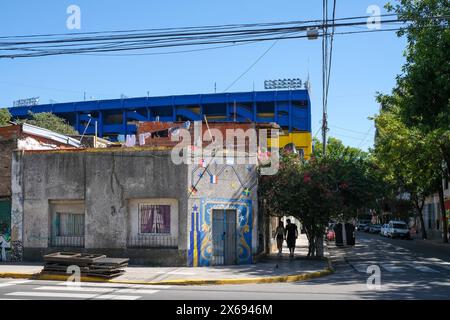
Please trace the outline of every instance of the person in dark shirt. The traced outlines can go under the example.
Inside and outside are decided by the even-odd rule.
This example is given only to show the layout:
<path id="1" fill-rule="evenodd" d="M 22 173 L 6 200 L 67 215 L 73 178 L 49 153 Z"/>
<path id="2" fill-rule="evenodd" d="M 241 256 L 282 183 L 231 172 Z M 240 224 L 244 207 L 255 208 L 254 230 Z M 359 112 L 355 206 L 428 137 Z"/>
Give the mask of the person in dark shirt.
<path id="1" fill-rule="evenodd" d="M 298 236 L 298 232 L 297 227 L 295 224 L 291 223 L 291 219 L 287 219 L 286 234 L 286 239 L 290 254 L 290 258 L 294 258 L 294 253 L 296 242 L 296 240 Z"/>

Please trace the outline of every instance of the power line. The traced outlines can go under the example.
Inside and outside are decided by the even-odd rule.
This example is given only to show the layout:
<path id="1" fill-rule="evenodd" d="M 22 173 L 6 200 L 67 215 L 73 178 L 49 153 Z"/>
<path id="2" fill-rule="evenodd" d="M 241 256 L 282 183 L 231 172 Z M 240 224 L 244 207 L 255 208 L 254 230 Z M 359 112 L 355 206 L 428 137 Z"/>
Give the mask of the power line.
<path id="1" fill-rule="evenodd" d="M 329 127 L 335 128 L 341 130 L 347 131 L 352 133 L 361 134 L 359 135 L 363 135 L 367 134 L 365 132 L 357 131 L 341 127 L 333 125 L 329 125 Z"/>
<path id="2" fill-rule="evenodd" d="M 149 49 L 156 49 L 183 46 L 200 46 L 226 44 L 250 43 L 254 42 L 304 38 L 304 36 L 285 36 L 289 34 L 296 34 L 312 28 L 323 29 L 321 36 L 332 39 L 328 32 L 328 28 L 332 28 L 332 35 L 337 34 L 333 31 L 339 27 L 351 27 L 365 25 L 367 21 L 353 21 L 356 17 L 336 19 L 334 13 L 332 23 L 326 21 L 321 24 L 314 24 L 306 25 L 306 21 L 288 22 L 273 23 L 267 29 L 267 25 L 258 28 L 252 27 L 259 24 L 244 25 L 247 27 L 239 29 L 237 25 L 227 29 L 224 25 L 212 30 L 205 27 L 197 27 L 193 29 L 185 29 L 174 32 L 166 28 L 164 32 L 156 31 L 144 33 L 121 33 L 117 35 L 107 35 L 80 37 L 53 38 L 49 37 L 35 41 L 0 41 L 0 50 L 5 52 L 0 58 L 15 58 L 70 54 L 100 53 L 120 51 L 131 51 Z M 435 17 L 419 18 L 414 20 L 400 19 L 394 19 L 383 21 L 384 24 L 400 23 L 404 24 L 412 21 L 436 19 L 447 19 L 447 15 Z M 339 20 L 351 22 L 335 23 Z M 342 32 L 339 34 L 351 34 L 352 32 Z M 325 45 L 328 49 L 328 40 Z"/>
<path id="3" fill-rule="evenodd" d="M 373 129 L 373 127 L 370 127 L 366 134 L 363 138 L 359 144 L 357 148 L 360 148 L 366 140 L 368 137 L 370 133 Z"/>
<path id="4" fill-rule="evenodd" d="M 70 33 L 48 34 L 18 35 L 0 36 L 0 39 L 23 38 L 31 38 L 63 36 L 97 35 L 102 34 L 108 35 L 116 33 L 133 33 L 144 32 L 167 31 L 199 30 L 208 29 L 238 28 L 245 28 L 263 26 L 270 26 L 294 24 L 319 23 L 323 20 L 319 20 L 306 20 L 298 21 L 298 20 L 282 22 L 261 23 L 241 24 L 227 24 L 221 25 L 199 26 L 195 26 L 163 28 L 136 29 L 103 31 Z M 366 19 L 370 16 L 356 16 L 354 17 L 349 17 L 336 19 L 336 21 L 347 21 L 351 20 Z M 396 14 L 384 14 L 379 17 L 389 17 L 396 16 Z"/>
<path id="5" fill-rule="evenodd" d="M 265 50 L 263 54 L 258 57 L 249 67 L 232 82 L 223 92 L 225 93 L 226 92 L 231 88 L 233 87 L 235 83 L 236 83 L 246 74 L 261 60 L 264 56 L 268 54 L 271 49 L 277 44 L 280 39 L 279 39 L 275 41 L 274 41 L 272 45 L 266 50 Z"/>

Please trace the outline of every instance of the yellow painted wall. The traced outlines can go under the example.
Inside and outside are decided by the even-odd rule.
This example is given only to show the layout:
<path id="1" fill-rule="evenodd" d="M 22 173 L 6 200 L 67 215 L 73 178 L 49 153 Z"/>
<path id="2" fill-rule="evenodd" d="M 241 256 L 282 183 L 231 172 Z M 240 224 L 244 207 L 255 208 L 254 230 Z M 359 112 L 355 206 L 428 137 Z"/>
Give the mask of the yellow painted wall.
<path id="1" fill-rule="evenodd" d="M 297 149 L 303 149 L 304 151 L 305 159 L 309 159 L 310 155 L 312 152 L 312 134 L 309 132 L 294 132 L 287 134 L 280 134 L 279 139 L 279 148 L 281 149 L 289 143 L 293 143 Z M 268 144 L 270 148 L 271 143 L 271 139 L 268 139 Z"/>

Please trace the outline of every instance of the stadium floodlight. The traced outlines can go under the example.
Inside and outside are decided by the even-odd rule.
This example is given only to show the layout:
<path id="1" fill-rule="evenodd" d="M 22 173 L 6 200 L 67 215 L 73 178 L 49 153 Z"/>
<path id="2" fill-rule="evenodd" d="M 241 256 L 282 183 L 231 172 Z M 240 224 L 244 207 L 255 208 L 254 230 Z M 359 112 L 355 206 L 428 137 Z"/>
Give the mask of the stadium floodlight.
<path id="1" fill-rule="evenodd" d="M 26 107 L 38 105 L 39 101 L 39 97 L 31 97 L 33 98 L 21 99 L 17 100 L 13 102 L 13 106 L 16 107 Z"/>
<path id="2" fill-rule="evenodd" d="M 266 90 L 283 89 L 290 89 L 301 88 L 302 86 L 302 80 L 298 78 L 293 78 L 295 79 L 285 79 L 269 80 L 265 80 L 264 82 L 264 86 Z"/>

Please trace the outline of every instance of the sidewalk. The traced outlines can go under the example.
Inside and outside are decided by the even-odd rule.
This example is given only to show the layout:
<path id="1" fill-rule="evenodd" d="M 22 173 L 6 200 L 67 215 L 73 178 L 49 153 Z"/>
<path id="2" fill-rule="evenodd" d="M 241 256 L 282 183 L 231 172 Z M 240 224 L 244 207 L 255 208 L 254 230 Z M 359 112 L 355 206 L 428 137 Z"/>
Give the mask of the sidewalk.
<path id="1" fill-rule="evenodd" d="M 293 259 L 289 259 L 287 247 L 283 250 L 283 254 L 280 258 L 275 254 L 271 254 L 254 264 L 206 267 L 182 267 L 176 268 L 172 267 L 152 267 L 130 266 L 126 268 L 125 274 L 110 280 L 91 277 L 82 277 L 82 281 L 106 282 L 115 283 L 153 284 L 192 285 L 215 284 L 233 284 L 256 283 L 289 282 L 305 280 L 332 274 L 332 268 L 327 259 L 306 259 L 307 248 L 302 238 L 296 249 L 297 256 Z M 0 278 L 27 278 L 45 280 L 66 280 L 67 276 L 61 275 L 50 275 L 40 274 L 43 264 L 14 264 L 0 263 Z"/>
<path id="2" fill-rule="evenodd" d="M 412 239 L 414 240 L 414 241 L 421 244 L 427 244 L 431 245 L 436 246 L 447 248 L 450 250 L 450 242 L 448 243 L 444 243 L 442 239 L 421 239 L 420 237 L 416 237 Z"/>

